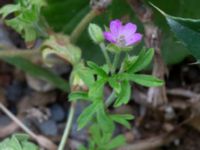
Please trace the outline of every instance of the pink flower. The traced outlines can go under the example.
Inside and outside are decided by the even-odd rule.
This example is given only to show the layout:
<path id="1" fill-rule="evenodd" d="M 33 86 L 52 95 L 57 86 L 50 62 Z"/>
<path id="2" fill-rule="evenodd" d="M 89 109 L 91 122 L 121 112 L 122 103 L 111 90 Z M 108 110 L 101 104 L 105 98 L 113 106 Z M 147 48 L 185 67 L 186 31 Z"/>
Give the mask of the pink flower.
<path id="1" fill-rule="evenodd" d="M 117 19 L 118 20 L 115 20 L 111 21 L 110 26 L 110 31 L 108 32 L 104 32 L 104 36 L 106 40 L 114 44 L 115 44 L 120 47 L 125 47 L 130 46 L 142 40 L 142 35 L 140 33 L 136 33 L 137 27 L 136 25 L 132 23 L 128 23 L 124 25 L 123 26 L 121 21 Z"/>

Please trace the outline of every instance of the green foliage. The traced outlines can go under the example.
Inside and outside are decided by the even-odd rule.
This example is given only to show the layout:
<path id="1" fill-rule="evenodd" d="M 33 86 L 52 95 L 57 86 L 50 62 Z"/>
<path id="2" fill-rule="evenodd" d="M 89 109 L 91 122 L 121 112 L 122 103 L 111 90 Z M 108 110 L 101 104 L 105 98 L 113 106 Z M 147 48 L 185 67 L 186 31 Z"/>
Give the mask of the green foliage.
<path id="1" fill-rule="evenodd" d="M 91 139 L 89 141 L 89 146 L 90 147 L 86 148 L 83 146 L 80 147 L 79 150 L 87 150 L 85 149 L 90 150 L 113 150 L 125 144 L 125 137 L 123 135 L 119 135 L 114 138 L 112 138 L 112 134 L 103 134 L 98 124 L 94 123 L 90 128 Z"/>
<path id="2" fill-rule="evenodd" d="M 125 80 L 121 82 L 121 86 L 119 94 L 116 96 L 118 97 L 115 102 L 114 106 L 117 107 L 121 106 L 123 104 L 127 104 L 129 102 L 131 94 L 131 87 L 130 83 L 126 80 Z"/>
<path id="3" fill-rule="evenodd" d="M 127 121 L 135 119 L 134 118 L 132 115 L 128 114 L 111 114 L 110 117 L 112 120 L 124 126 L 129 129 L 131 128 L 131 126 L 129 122 Z"/>
<path id="4" fill-rule="evenodd" d="M 56 34 L 52 35 L 43 43 L 41 48 L 42 52 L 43 59 L 45 60 L 46 64 L 52 65 L 52 57 L 51 57 L 49 56 L 55 55 L 59 57 L 67 62 L 68 62 L 74 66 L 75 65 L 79 63 L 81 58 L 81 52 L 80 48 L 70 43 L 69 38 L 67 36 L 60 34 Z M 50 57 L 50 59 L 48 58 Z"/>
<path id="5" fill-rule="evenodd" d="M 88 101 L 89 100 L 90 102 L 88 95 L 88 93 L 87 92 L 77 91 L 75 92 L 70 93 L 70 95 L 68 97 L 70 101 L 83 100 L 87 100 Z"/>
<path id="6" fill-rule="evenodd" d="M 80 21 L 89 11 L 89 7 L 88 5 L 89 1 L 71 0 L 63 1 L 51 0 L 47 0 L 48 4 L 48 7 L 46 7 L 44 13 L 50 25 L 57 31 L 64 31 L 69 34 Z M 169 28 L 166 24 L 162 16 L 156 11 L 154 11 L 154 20 L 159 27 L 162 31 L 162 48 L 161 48 L 164 59 L 167 64 L 173 64 L 178 63 L 184 59 L 189 54 L 187 50 L 181 43 L 175 42 L 176 40 L 173 35 L 169 30 Z M 149 1 L 154 3 L 160 8 L 166 12 L 175 15 L 190 17 L 199 18 L 200 16 L 200 9 L 197 7 L 200 5 L 200 1 L 194 0 L 175 0 L 177 1 L 171 0 L 145 0 L 148 6 Z M 107 25 L 109 21 L 113 19 L 119 18 L 123 19 L 125 15 L 130 21 L 134 22 L 138 25 L 139 31 L 143 31 L 143 26 L 138 20 L 131 8 L 124 0 L 113 0 L 112 3 L 104 13 L 94 19 L 92 22 L 100 25 L 101 26 Z M 100 52 L 93 43 L 88 37 L 87 31 L 86 29 L 80 38 L 78 44 L 83 50 L 83 57 L 90 60 L 94 61 L 99 64 L 103 64 L 102 60 L 103 58 Z M 140 45 L 136 47 L 136 50 L 140 50 Z M 127 20 L 124 19 L 125 23 Z"/>
<path id="7" fill-rule="evenodd" d="M 31 42 L 35 40 L 37 36 L 45 35 L 46 37 L 46 33 L 43 30 L 43 29 L 39 23 L 41 15 L 41 8 L 45 5 L 45 1 L 43 0 L 38 0 L 34 1 L 30 0 L 21 0 L 14 4 L 6 5 L 0 9 L 0 15 L 2 15 L 2 19 L 4 20 L 7 25 L 11 27 L 23 36 L 26 42 Z M 12 14 L 14 14 L 14 17 L 10 19 L 10 17 L 6 17 Z"/>
<path id="8" fill-rule="evenodd" d="M 100 67 L 96 64 L 93 62 L 89 61 L 87 62 L 88 68 L 89 66 L 94 73 L 95 74 L 96 74 L 102 77 L 103 78 L 107 78 L 108 76 L 106 72 Z"/>
<path id="9" fill-rule="evenodd" d="M 124 69 L 128 71 L 126 72 L 133 73 L 138 72 L 146 68 L 150 63 L 151 62 L 154 55 L 154 49 L 150 48 L 150 49 L 146 51 L 145 48 L 143 48 L 138 55 L 138 57 L 134 57 L 136 56 L 125 58 L 128 60 L 125 60 Z"/>
<path id="10" fill-rule="evenodd" d="M 84 109 L 84 110 L 80 116 L 79 115 L 78 121 L 78 125 L 79 123 L 78 129 L 81 129 L 86 125 L 92 120 L 94 114 L 99 110 L 101 106 L 101 102 L 100 100 L 96 100 L 96 101 L 91 104 L 91 105 Z"/>
<path id="11" fill-rule="evenodd" d="M 167 21 L 171 29 L 175 34 L 180 41 L 187 47 L 190 52 L 197 60 L 198 61 L 200 61 L 200 51 L 199 53 L 200 45 L 200 21 L 199 19 L 195 19 L 185 18 L 171 16 L 167 14 L 158 8 L 159 7 L 153 6 L 162 14 L 163 14 Z"/>
<path id="12" fill-rule="evenodd" d="M 132 81 L 138 84 L 149 87 L 160 86 L 164 84 L 163 80 L 161 80 L 153 76 L 149 75 L 137 74 L 121 73 L 122 74 L 114 75 L 114 79 L 115 78 L 118 80 L 123 80 L 121 81 L 127 80 Z"/>
<path id="13" fill-rule="evenodd" d="M 33 143 L 28 141 L 28 137 L 29 139 L 28 135 L 22 134 L 15 134 L 10 138 L 8 138 L 4 140 L 1 142 L 0 143 L 0 149 L 3 150 L 39 150 L 39 147 L 37 146 Z"/>

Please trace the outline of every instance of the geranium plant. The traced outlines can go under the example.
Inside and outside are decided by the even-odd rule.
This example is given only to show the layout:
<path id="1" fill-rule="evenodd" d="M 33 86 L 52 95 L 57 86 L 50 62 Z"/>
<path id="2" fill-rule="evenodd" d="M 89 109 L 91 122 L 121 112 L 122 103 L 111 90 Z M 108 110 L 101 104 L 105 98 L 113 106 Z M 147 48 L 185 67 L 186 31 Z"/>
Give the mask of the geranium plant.
<path id="1" fill-rule="evenodd" d="M 136 83 L 148 87 L 155 86 L 159 86 L 163 84 L 163 81 L 154 77 L 150 75 L 139 74 L 138 72 L 142 70 L 149 65 L 152 59 L 154 53 L 154 49 L 142 49 L 138 55 L 132 56 L 129 55 L 129 51 L 133 50 L 135 45 L 142 40 L 142 35 L 136 32 L 137 26 L 132 23 L 128 23 L 124 25 L 122 23 L 119 19 L 111 21 L 109 30 L 104 32 L 102 30 L 98 25 L 94 24 L 90 24 L 88 29 L 90 36 L 95 43 L 99 45 L 105 57 L 106 64 L 100 66 L 94 62 L 88 61 L 84 68 L 85 72 L 87 69 L 87 75 L 80 75 L 80 77 L 84 83 L 89 89 L 85 91 L 76 91 L 72 92 L 69 96 L 70 101 L 84 100 L 90 103 L 84 110 L 78 119 L 79 129 L 89 126 L 89 130 L 91 134 L 89 142 L 89 148 L 81 147 L 82 150 L 90 149 L 91 150 L 109 150 L 117 148 L 125 143 L 125 139 L 121 134 L 116 137 L 112 137 L 114 132 L 116 123 L 123 125 L 128 128 L 132 127 L 128 122 L 135 117 L 130 114 L 113 114 L 110 112 L 108 107 L 119 107 L 128 103 L 130 99 L 131 95 L 131 87 L 132 83 Z M 104 88 L 107 84 L 112 88 L 112 92 L 109 97 L 105 99 L 104 92 Z M 110 55 L 114 55 L 114 59 L 112 61 Z M 124 56 L 123 53 L 125 53 L 125 57 L 123 58 L 120 56 Z M 118 62 L 122 59 L 122 62 Z"/>

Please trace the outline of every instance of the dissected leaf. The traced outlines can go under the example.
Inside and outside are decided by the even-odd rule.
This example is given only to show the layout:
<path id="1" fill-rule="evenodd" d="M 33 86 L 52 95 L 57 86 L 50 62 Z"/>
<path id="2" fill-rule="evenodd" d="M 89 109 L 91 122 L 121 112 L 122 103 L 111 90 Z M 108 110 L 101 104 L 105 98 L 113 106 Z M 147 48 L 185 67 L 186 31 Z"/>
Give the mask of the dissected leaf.
<path id="1" fill-rule="evenodd" d="M 104 78 L 107 78 L 108 76 L 106 72 L 100 67 L 96 64 L 94 62 L 88 61 L 87 63 L 88 65 L 95 73 L 96 74 Z"/>
<path id="2" fill-rule="evenodd" d="M 18 4 L 10 4 L 5 6 L 0 9 L 0 15 L 2 15 L 2 18 L 6 24 L 15 30 L 24 37 L 25 41 L 28 42 L 32 42 L 36 39 L 38 35 L 43 37 L 47 35 L 47 33 L 43 31 L 44 30 L 40 27 L 39 22 L 41 14 L 40 15 L 40 10 L 44 4 L 45 3 L 44 0 L 34 0 L 34 2 L 29 0 L 25 0 L 27 1 L 19 1 L 15 2 Z M 7 16 L 11 14 L 13 13 L 13 16 L 8 18 Z"/>
<path id="3" fill-rule="evenodd" d="M 101 139 L 101 132 L 100 128 L 98 124 L 94 123 L 90 128 L 90 130 L 92 141 L 93 139 L 96 144 L 100 143 Z"/>
<path id="4" fill-rule="evenodd" d="M 93 117 L 93 115 L 97 112 L 101 105 L 101 101 L 98 100 L 94 102 L 86 108 L 84 110 L 80 116 L 79 115 L 78 122 L 78 130 L 83 128 L 83 127 L 89 123 Z"/>
<path id="5" fill-rule="evenodd" d="M 9 14 L 13 13 L 20 10 L 20 5 L 18 4 L 8 4 L 4 6 L 0 9 L 0 15 L 2 15 L 2 19 L 6 18 Z"/>
<path id="6" fill-rule="evenodd" d="M 90 88 L 89 91 L 89 95 L 88 93 L 89 97 L 89 98 L 93 99 L 97 99 L 100 98 L 100 100 L 103 96 L 103 92 L 104 84 L 105 84 L 107 80 L 103 78 L 101 79 L 100 79 L 95 82 L 94 83 Z"/>
<path id="7" fill-rule="evenodd" d="M 110 117 L 109 116 L 105 111 L 105 109 L 103 105 L 101 107 L 97 112 L 97 120 L 98 124 L 101 128 L 103 131 L 103 133 L 112 133 L 114 129 L 114 124 Z"/>
<path id="8" fill-rule="evenodd" d="M 114 90 L 117 94 L 119 94 L 121 90 L 121 86 L 120 82 L 112 78 L 109 79 L 109 84 Z"/>
<path id="9" fill-rule="evenodd" d="M 130 123 L 129 124 L 128 120 L 131 120 L 135 118 L 131 115 L 127 114 L 112 114 L 114 115 L 110 115 L 111 119 L 116 122 L 128 128 L 129 130 L 131 128 Z"/>
<path id="10" fill-rule="evenodd" d="M 90 101 L 88 95 L 88 93 L 79 91 L 74 92 L 70 93 L 69 97 L 68 97 L 70 101 L 83 100 L 85 100 Z"/>
<path id="11" fill-rule="evenodd" d="M 89 88 L 91 88 L 95 81 L 94 79 L 94 75 L 92 71 L 90 71 L 92 70 L 86 67 L 82 64 L 79 64 L 78 66 L 77 64 L 73 70 L 74 74 L 80 75 L 79 76 Z"/>
<path id="12" fill-rule="evenodd" d="M 150 48 L 152 49 L 147 50 L 147 51 L 144 49 L 142 49 L 138 56 L 136 60 L 133 59 L 133 62 L 127 70 L 127 72 L 132 73 L 134 73 L 142 70 L 146 68 L 150 63 L 151 62 L 154 55 L 154 49 Z"/>
<path id="13" fill-rule="evenodd" d="M 110 150 L 112 150 L 117 148 L 125 144 L 126 142 L 126 140 L 124 136 L 122 135 L 118 135 L 118 136 L 111 140 L 108 145 L 107 148 Z"/>
<path id="14" fill-rule="evenodd" d="M 162 86 L 164 83 L 164 81 L 157 78 L 151 75 L 135 74 L 122 73 L 115 76 L 115 78 L 119 80 L 129 80 L 141 85 L 149 87 Z"/>
<path id="15" fill-rule="evenodd" d="M 131 94 L 131 87 L 130 83 L 126 80 L 125 80 L 121 82 L 121 90 L 115 102 L 114 106 L 117 107 L 121 106 L 123 104 L 127 104 L 129 102 Z"/>

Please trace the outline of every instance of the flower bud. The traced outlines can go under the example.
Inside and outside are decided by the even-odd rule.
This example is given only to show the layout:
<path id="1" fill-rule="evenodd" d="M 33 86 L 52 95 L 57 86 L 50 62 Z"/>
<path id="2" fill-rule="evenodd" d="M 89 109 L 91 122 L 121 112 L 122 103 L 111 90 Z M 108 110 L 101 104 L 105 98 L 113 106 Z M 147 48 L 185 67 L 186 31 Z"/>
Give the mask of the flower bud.
<path id="1" fill-rule="evenodd" d="M 88 28 L 88 31 L 91 38 L 95 43 L 100 43 L 104 41 L 103 31 L 102 30 L 98 25 L 94 24 L 90 24 Z"/>

